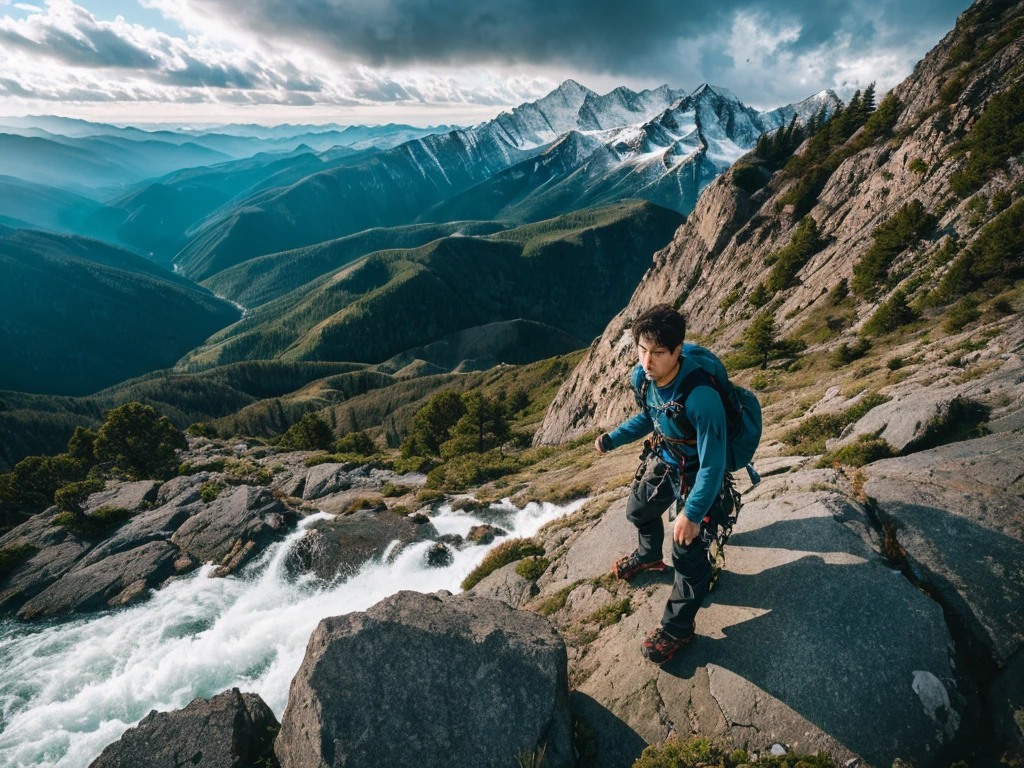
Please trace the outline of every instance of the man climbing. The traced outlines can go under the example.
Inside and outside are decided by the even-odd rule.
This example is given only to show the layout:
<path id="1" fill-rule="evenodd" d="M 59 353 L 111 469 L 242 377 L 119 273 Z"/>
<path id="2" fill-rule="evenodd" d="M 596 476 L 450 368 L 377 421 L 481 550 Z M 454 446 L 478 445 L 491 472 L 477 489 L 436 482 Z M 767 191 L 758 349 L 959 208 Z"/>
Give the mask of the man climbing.
<path id="1" fill-rule="evenodd" d="M 626 516 L 638 529 L 638 549 L 614 563 L 613 574 L 627 580 L 645 570 L 664 570 L 662 551 L 664 536 L 663 514 L 672 504 L 685 502 L 672 530 L 672 560 L 675 572 L 672 591 L 665 608 L 660 626 L 647 637 L 641 649 L 645 658 L 662 665 L 695 636 L 695 616 L 709 590 L 713 570 L 707 553 L 721 518 L 723 482 L 726 470 L 727 419 L 722 397 L 709 374 L 683 351 L 686 323 L 684 316 L 665 303 L 647 310 L 633 323 L 632 334 L 640 357 L 629 378 L 642 411 L 594 441 L 599 455 L 654 432 L 653 440 L 645 441 L 645 449 L 627 501 Z"/>

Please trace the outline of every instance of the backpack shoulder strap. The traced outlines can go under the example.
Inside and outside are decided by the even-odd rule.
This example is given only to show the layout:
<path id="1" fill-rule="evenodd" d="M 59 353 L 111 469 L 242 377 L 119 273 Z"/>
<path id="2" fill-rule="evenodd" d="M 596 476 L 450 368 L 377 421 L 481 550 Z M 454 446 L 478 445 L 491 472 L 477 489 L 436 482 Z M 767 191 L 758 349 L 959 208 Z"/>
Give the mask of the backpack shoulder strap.
<path id="1" fill-rule="evenodd" d="M 689 396 L 696 387 L 704 385 L 712 387 L 715 391 L 719 391 L 714 378 L 702 368 L 698 367 L 682 379 L 678 386 L 674 395 L 674 401 L 680 406 L 675 412 L 674 423 L 687 439 L 693 439 L 696 435 L 696 429 L 685 412 L 685 403 Z"/>
<path id="2" fill-rule="evenodd" d="M 650 381 L 644 374 L 642 369 L 638 367 L 632 372 L 632 386 L 636 402 L 642 411 L 647 412 L 647 393 L 650 385 Z"/>

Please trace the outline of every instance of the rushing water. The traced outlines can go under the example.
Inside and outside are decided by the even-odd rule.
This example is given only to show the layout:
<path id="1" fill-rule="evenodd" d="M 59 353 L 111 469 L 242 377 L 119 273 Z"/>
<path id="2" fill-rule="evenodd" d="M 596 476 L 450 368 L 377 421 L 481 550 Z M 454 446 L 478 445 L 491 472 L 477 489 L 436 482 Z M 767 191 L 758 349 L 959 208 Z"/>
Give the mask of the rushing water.
<path id="1" fill-rule="evenodd" d="M 234 686 L 260 694 L 280 719 L 285 708 L 290 681 L 300 665 L 309 636 L 323 617 L 362 610 L 399 590 L 458 592 L 460 582 L 502 538 L 489 547 L 471 546 L 455 553 L 452 564 L 443 568 L 427 567 L 424 556 L 432 542 L 421 542 L 403 549 L 396 558 L 371 561 L 350 579 L 325 587 L 308 577 L 297 580 L 287 577 L 282 564 L 289 550 L 312 521 L 331 516 L 321 513 L 306 518 L 284 541 L 273 545 L 236 577 L 208 578 L 212 565 L 172 583 L 138 606 L 64 621 L 29 626 L 11 621 L 0 623 L 0 766 L 86 766 L 108 745 L 151 710 L 179 709 L 196 697 L 209 697 Z M 532 536 L 542 524 L 580 508 L 582 500 L 566 506 L 530 504 L 520 510 L 505 502 L 497 506 L 508 516 L 501 523 L 511 537 Z M 465 534 L 482 520 L 444 508 L 430 520 L 440 533 Z"/>

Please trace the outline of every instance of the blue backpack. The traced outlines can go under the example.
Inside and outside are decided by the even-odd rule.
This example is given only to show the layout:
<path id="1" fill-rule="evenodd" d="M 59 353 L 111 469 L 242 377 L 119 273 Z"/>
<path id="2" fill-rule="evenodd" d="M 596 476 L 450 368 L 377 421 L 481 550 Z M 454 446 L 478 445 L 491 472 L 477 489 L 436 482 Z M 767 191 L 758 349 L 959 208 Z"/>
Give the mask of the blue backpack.
<path id="1" fill-rule="evenodd" d="M 762 417 L 760 405 L 754 393 L 729 381 L 727 372 L 719 359 L 710 351 L 697 345 L 684 343 L 681 356 L 697 364 L 699 368 L 686 376 L 678 385 L 670 411 L 674 423 L 687 441 L 695 439 L 696 431 L 686 414 L 683 405 L 695 386 L 708 385 L 717 391 L 722 400 L 727 422 L 726 471 L 735 471 L 745 467 L 753 484 L 761 480 L 750 464 L 762 436 Z M 647 410 L 647 393 L 650 383 L 641 370 L 633 382 L 637 403 L 642 409 Z M 666 439 L 666 443 L 671 448 L 672 441 Z"/>

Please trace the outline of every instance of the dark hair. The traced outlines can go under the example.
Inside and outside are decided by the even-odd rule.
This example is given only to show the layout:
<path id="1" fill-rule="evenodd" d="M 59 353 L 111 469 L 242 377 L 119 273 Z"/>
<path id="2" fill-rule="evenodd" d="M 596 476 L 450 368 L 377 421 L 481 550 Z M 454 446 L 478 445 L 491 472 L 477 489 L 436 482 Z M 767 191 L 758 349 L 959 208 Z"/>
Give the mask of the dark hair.
<path id="1" fill-rule="evenodd" d="M 641 337 L 647 337 L 653 340 L 655 344 L 673 350 L 684 341 L 686 329 L 686 317 L 668 304 L 660 304 L 652 307 L 639 316 L 632 324 L 632 335 L 635 343 L 639 343 Z"/>

